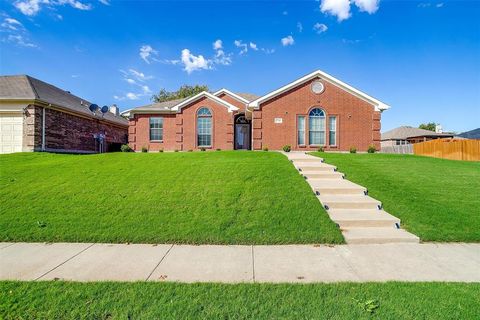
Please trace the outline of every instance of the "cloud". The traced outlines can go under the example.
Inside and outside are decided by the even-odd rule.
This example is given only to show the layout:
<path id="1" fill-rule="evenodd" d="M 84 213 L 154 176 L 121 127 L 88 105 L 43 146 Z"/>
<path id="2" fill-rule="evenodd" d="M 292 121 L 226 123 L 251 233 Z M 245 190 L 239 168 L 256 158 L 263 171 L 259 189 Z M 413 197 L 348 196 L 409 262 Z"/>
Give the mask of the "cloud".
<path id="1" fill-rule="evenodd" d="M 100 0 L 98 1 L 105 5 L 110 5 L 110 4 L 109 0 Z"/>
<path id="2" fill-rule="evenodd" d="M 292 36 L 290 34 L 289 36 L 282 38 L 281 41 L 282 45 L 285 46 L 293 45 L 294 44 L 294 40 Z"/>
<path id="3" fill-rule="evenodd" d="M 284 16 L 288 15 L 288 10 L 287 12 L 286 10 L 282 12 L 282 15 L 286 15 Z"/>
<path id="4" fill-rule="evenodd" d="M 379 6 L 379 1 L 381 0 L 353 0 L 354 4 L 358 7 L 360 11 L 367 12 L 367 13 L 372 14 L 374 13 L 378 10 Z"/>
<path id="5" fill-rule="evenodd" d="M 380 0 L 321 0 L 320 9 L 322 13 L 330 14 L 331 15 L 336 16 L 338 21 L 340 22 L 347 19 L 351 17 L 351 3 L 358 7 L 360 11 L 365 12 L 371 14 L 375 13 L 378 9 Z"/>
<path id="6" fill-rule="evenodd" d="M 303 26 L 301 22 L 297 22 L 297 26 L 296 24 L 298 32 L 301 32 L 299 33 L 303 32 Z"/>
<path id="7" fill-rule="evenodd" d="M 37 48 L 38 46 L 29 40 L 27 31 L 21 22 L 6 15 L 4 15 L 5 17 L 2 23 L 0 24 L 2 33 L 6 35 L 2 39 L 2 41 L 8 43 L 12 43 L 18 46 L 22 47 L 33 48 Z"/>
<path id="8" fill-rule="evenodd" d="M 434 4 L 429 2 L 422 2 L 424 3 L 419 3 L 417 6 L 417 7 L 422 8 L 427 8 L 431 7 L 440 8 L 444 6 L 444 3 L 438 3 Z"/>
<path id="9" fill-rule="evenodd" d="M 10 34 L 6 39 L 6 41 L 13 43 L 14 43 L 19 46 L 26 47 L 35 48 L 38 46 L 33 43 L 29 42 L 30 41 L 23 36 L 21 35 L 14 35 Z"/>
<path id="10" fill-rule="evenodd" d="M 20 29 L 24 29 L 22 23 L 15 19 L 7 17 L 8 18 L 5 18 L 3 23 L 1 25 L 2 28 L 11 30 L 12 31 L 17 31 Z"/>
<path id="11" fill-rule="evenodd" d="M 266 53 L 264 54 L 273 54 L 275 51 L 275 49 L 273 49 L 261 48 L 262 51 Z"/>
<path id="12" fill-rule="evenodd" d="M 76 0 L 18 0 L 14 2 L 14 6 L 19 10 L 25 15 L 30 16 L 34 16 L 41 10 L 42 6 L 46 6 L 52 8 L 56 6 L 70 5 L 73 8 L 80 10 L 91 10 L 93 5 Z"/>
<path id="13" fill-rule="evenodd" d="M 140 49 L 139 55 L 147 64 L 151 64 L 150 63 L 149 57 L 154 55 L 158 55 L 158 52 L 149 45 L 143 45 Z M 154 58 L 152 58 L 152 60 L 157 60 Z"/>
<path id="14" fill-rule="evenodd" d="M 139 95 L 131 92 L 129 92 L 126 94 L 126 98 L 130 99 L 131 100 L 137 100 L 139 99 Z"/>
<path id="15" fill-rule="evenodd" d="M 213 43 L 213 49 L 216 50 L 223 49 L 223 44 L 222 40 L 219 39 L 217 40 Z"/>
<path id="16" fill-rule="evenodd" d="M 126 80 L 126 79 L 130 79 L 135 80 L 139 82 L 144 82 L 150 80 L 154 78 L 153 76 L 148 76 L 144 74 L 144 73 L 131 68 L 126 71 L 124 70 L 120 70 L 120 71 L 123 75 L 124 79 L 128 82 L 131 83 L 131 82 Z"/>
<path id="17" fill-rule="evenodd" d="M 201 55 L 196 56 L 191 53 L 189 49 L 183 49 L 181 53 L 181 62 L 184 66 L 184 70 L 189 74 L 190 74 L 194 71 L 200 70 L 204 69 L 207 70 L 212 68 L 212 61 L 208 59 L 206 59 Z"/>
<path id="18" fill-rule="evenodd" d="M 235 40 L 234 43 L 235 46 L 239 48 L 241 48 L 240 55 L 244 54 L 248 52 L 248 45 L 242 42 L 242 40 Z"/>
<path id="19" fill-rule="evenodd" d="M 313 29 L 314 30 L 315 30 L 317 34 L 320 34 L 327 31 L 328 29 L 328 27 L 324 24 L 318 23 L 318 22 L 314 24 Z"/>
<path id="20" fill-rule="evenodd" d="M 437 6 L 435 7 L 440 8 L 444 6 L 444 3 L 439 3 L 435 5 Z"/>
<path id="21" fill-rule="evenodd" d="M 260 50 L 258 49 L 256 44 L 252 42 L 250 42 L 249 45 L 250 48 L 255 51 L 256 51 Z"/>
<path id="22" fill-rule="evenodd" d="M 143 97 L 150 96 L 152 92 L 148 85 L 144 83 L 154 77 L 152 76 L 148 76 L 141 72 L 131 68 L 126 71 L 124 70 L 119 70 L 122 75 L 122 79 L 135 88 L 137 88 L 135 92 L 131 91 L 127 92 L 124 96 L 113 95 L 114 99 L 122 101 L 127 99 L 130 100 L 138 100 Z"/>

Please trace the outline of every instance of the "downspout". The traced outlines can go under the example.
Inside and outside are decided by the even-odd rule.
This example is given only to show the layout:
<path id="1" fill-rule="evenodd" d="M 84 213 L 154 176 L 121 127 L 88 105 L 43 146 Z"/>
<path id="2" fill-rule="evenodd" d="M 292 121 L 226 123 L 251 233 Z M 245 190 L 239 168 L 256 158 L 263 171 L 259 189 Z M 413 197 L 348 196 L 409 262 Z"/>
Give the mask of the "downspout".
<path id="1" fill-rule="evenodd" d="M 46 116 L 45 111 L 45 107 L 43 107 L 42 110 L 42 140 L 41 151 L 45 151 L 45 126 L 46 128 L 45 122 Z"/>

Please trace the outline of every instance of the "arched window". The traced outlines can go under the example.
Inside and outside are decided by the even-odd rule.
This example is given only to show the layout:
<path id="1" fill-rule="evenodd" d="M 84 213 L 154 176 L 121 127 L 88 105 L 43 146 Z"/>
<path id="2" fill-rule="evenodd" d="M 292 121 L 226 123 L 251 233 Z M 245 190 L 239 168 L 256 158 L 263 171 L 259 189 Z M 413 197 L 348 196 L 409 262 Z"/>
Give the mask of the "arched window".
<path id="1" fill-rule="evenodd" d="M 211 147 L 212 137 L 212 114 L 208 108 L 202 107 L 197 112 L 197 147 Z"/>
<path id="2" fill-rule="evenodd" d="M 325 126 L 326 128 L 325 121 L 325 112 L 319 108 L 315 108 L 310 111 L 309 116 L 309 145 L 325 145 Z"/>

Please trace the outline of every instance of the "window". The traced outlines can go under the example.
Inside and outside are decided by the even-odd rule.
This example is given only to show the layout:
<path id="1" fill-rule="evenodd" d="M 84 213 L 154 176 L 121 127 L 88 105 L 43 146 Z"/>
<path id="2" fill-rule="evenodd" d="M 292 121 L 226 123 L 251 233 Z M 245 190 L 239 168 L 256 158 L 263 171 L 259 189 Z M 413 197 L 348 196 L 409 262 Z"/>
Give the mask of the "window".
<path id="1" fill-rule="evenodd" d="M 210 147 L 212 140 L 211 134 L 212 136 L 212 115 L 209 109 L 202 107 L 197 112 L 197 143 L 198 147 Z"/>
<path id="2" fill-rule="evenodd" d="M 153 141 L 163 141 L 163 118 L 159 117 L 151 117 L 150 120 L 150 140 Z"/>
<path id="3" fill-rule="evenodd" d="M 305 116 L 298 116 L 298 120 L 297 124 L 298 128 L 298 145 L 305 145 Z"/>
<path id="4" fill-rule="evenodd" d="M 325 145 L 325 115 L 324 111 L 318 108 L 310 110 L 309 117 L 309 145 Z"/>
<path id="5" fill-rule="evenodd" d="M 331 146 L 335 146 L 337 145 L 336 126 L 336 118 L 335 116 L 331 116 L 330 118 L 329 116 L 329 143 Z"/>

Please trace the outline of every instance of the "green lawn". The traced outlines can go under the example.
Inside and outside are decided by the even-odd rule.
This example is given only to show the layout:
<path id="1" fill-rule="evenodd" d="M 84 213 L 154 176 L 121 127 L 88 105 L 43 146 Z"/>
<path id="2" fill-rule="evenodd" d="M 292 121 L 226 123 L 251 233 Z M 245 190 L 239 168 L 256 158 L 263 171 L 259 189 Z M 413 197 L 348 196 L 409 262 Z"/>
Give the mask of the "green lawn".
<path id="1" fill-rule="evenodd" d="M 195 319 L 378 319 L 480 319 L 480 284 L 444 283 L 353 283 L 294 285 L 252 284 L 227 285 L 215 284 L 133 283 L 19 282 L 0 282 L 0 313 L 4 319 Z M 366 310 L 372 308 L 373 313 Z"/>
<path id="2" fill-rule="evenodd" d="M 318 243 L 343 243 L 343 238 L 339 230 L 330 220 L 311 190 L 284 155 L 272 152 L 221 152 L 164 153 L 123 153 L 79 156 L 39 153 L 29 153 L 5 155 L 0 156 L 0 241 L 95 242 L 253 244 Z"/>
<path id="3" fill-rule="evenodd" d="M 383 202 L 385 210 L 401 219 L 402 226 L 418 236 L 425 241 L 449 241 L 480 242 L 480 162 L 474 162 L 456 161 L 408 155 L 374 154 L 355 154 L 313 153 L 324 158 L 326 162 L 337 166 L 338 170 L 347 174 L 347 179 L 367 187 L 371 196 Z"/>

